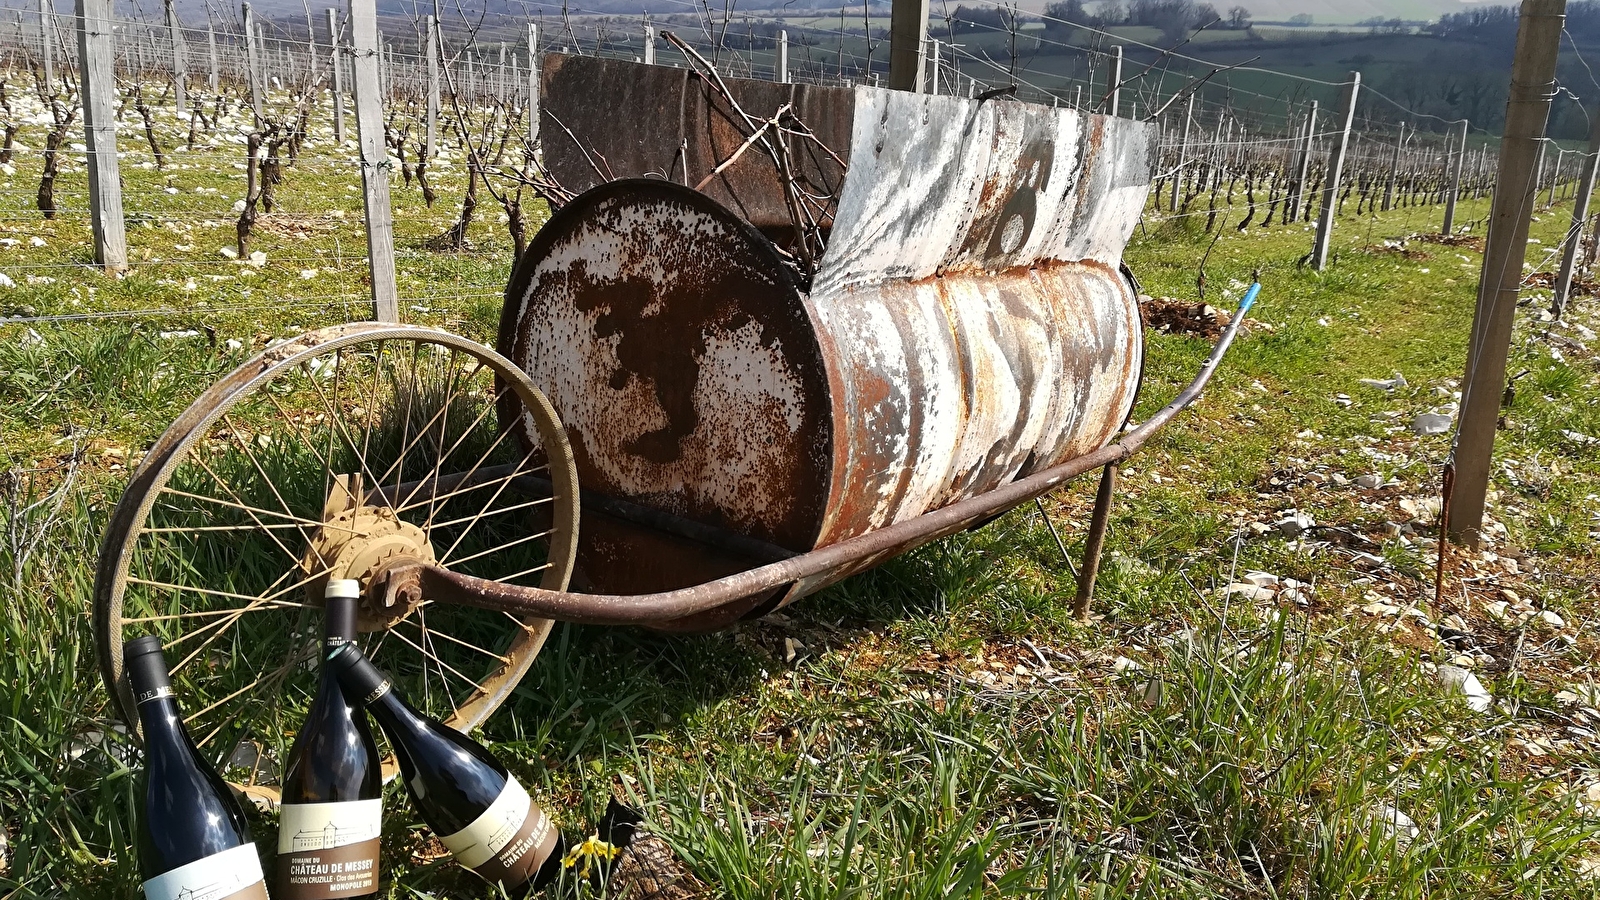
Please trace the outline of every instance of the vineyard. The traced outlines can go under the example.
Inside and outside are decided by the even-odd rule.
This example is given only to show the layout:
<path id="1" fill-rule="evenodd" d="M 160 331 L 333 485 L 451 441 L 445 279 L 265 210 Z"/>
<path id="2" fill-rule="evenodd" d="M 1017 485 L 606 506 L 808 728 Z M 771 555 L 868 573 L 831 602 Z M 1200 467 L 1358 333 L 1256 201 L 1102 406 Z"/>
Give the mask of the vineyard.
<path id="1" fill-rule="evenodd" d="M 1138 118 L 1158 130 L 1150 192 L 1124 258 L 1139 283 L 1147 353 L 1133 423 L 1149 419 L 1189 381 L 1253 280 L 1264 287 L 1229 356 L 1195 407 L 1122 468 L 1091 619 L 1070 612 L 1096 485 L 1086 479 L 849 579 L 779 613 L 698 636 L 560 623 L 522 681 L 478 733 L 573 836 L 588 836 L 613 795 L 642 810 L 662 849 L 652 871 L 571 889 L 592 896 L 1594 896 L 1600 889 L 1600 710 L 1594 541 L 1600 530 L 1600 407 L 1591 154 L 1544 141 L 1481 546 L 1438 557 L 1443 465 L 1451 453 L 1501 146 L 1497 132 L 1408 108 L 1351 74 L 1298 74 L 1204 58 L 1212 42 L 1150 47 L 1086 26 L 1004 24 L 926 31 L 924 92 Z M 481 21 L 467 13 L 380 17 L 360 5 L 323 16 L 119 19 L 84 37 L 71 17 L 23 15 L 0 42 L 0 706 L 0 897 L 128 897 L 139 890 L 131 833 L 138 750 L 100 684 L 91 622 L 96 560 L 116 500 L 157 438 L 205 390 L 250 358 L 312 328 L 377 318 L 433 327 L 494 347 L 511 269 L 552 214 L 579 193 L 545 162 L 579 151 L 602 182 L 611 166 L 550 111 L 539 68 L 575 56 L 646 61 L 700 79 L 843 87 L 888 81 L 887 18 L 743 16 L 706 9 L 649 20 L 600 15 Z M 385 896 L 491 897 L 416 820 L 384 837 Z M 229 736 L 202 748 L 229 778 L 274 779 L 274 750 Z M 769 127 L 823 146 L 821 125 L 798 105 L 744 111 L 741 154 Z M 689 160 L 667 180 L 704 186 L 736 159 Z M 817 221 L 783 250 L 795 270 L 831 236 Z M 267 449 L 268 406 L 233 428 Z M 253 814 L 258 843 L 272 843 L 276 813 Z M 385 795 L 393 816 L 409 815 L 398 783 Z M 211 575 L 253 564 L 226 558 Z"/>

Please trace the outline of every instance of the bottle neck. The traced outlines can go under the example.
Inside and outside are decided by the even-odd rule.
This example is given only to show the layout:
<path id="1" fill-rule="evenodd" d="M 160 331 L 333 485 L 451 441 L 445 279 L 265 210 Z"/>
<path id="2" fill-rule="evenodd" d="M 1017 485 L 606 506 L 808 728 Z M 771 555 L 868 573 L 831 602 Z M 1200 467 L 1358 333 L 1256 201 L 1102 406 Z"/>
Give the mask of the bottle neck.
<path id="1" fill-rule="evenodd" d="M 148 653 L 127 660 L 125 668 L 139 717 L 147 753 L 153 756 L 187 749 L 188 742 L 181 712 L 168 674 L 163 656 L 159 653 Z"/>
<path id="2" fill-rule="evenodd" d="M 327 597 L 324 602 L 324 657 L 337 647 L 355 639 L 357 632 L 357 599 L 349 597 Z"/>
<path id="3" fill-rule="evenodd" d="M 327 597 L 325 601 L 321 677 L 325 685 L 336 682 L 335 674 L 327 661 L 330 655 L 339 648 L 354 641 L 357 633 L 357 599 L 348 597 Z"/>
<path id="4" fill-rule="evenodd" d="M 336 677 L 346 701 L 353 706 L 367 709 L 386 730 L 397 728 L 409 731 L 423 727 L 421 717 L 394 691 L 391 678 L 368 661 L 354 643 L 349 642 L 329 649 L 324 668 Z"/>

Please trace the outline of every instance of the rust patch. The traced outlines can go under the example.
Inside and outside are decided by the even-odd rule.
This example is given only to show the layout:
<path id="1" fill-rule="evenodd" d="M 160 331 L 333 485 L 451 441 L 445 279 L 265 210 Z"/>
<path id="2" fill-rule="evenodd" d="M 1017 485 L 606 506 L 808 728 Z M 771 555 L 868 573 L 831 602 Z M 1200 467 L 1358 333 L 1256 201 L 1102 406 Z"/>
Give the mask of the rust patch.
<path id="1" fill-rule="evenodd" d="M 801 551 L 815 545 L 831 480 L 832 398 L 811 312 L 765 238 L 702 194 L 657 179 L 611 182 L 576 199 L 553 217 L 526 252 L 508 289 L 499 347 L 545 389 L 569 435 L 581 483 L 589 489 Z M 638 554 L 622 566 L 600 554 L 603 535 L 586 527 L 581 531 L 580 558 L 595 588 L 609 591 L 618 580 L 638 581 L 629 569 L 666 580 L 686 550 L 679 546 Z"/>

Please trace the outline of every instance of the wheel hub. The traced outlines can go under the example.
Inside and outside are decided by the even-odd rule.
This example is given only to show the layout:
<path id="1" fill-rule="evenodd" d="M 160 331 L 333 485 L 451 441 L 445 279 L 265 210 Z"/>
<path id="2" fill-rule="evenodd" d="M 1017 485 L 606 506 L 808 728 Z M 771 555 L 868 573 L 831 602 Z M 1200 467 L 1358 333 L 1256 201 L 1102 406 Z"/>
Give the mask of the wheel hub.
<path id="1" fill-rule="evenodd" d="M 426 533 L 418 526 L 400 519 L 390 507 L 364 504 L 358 491 L 350 493 L 343 478 L 334 491 L 324 512 L 324 524 L 313 538 L 301 565 L 308 574 L 326 570 L 327 574 L 307 583 L 308 599 L 320 606 L 328 579 L 357 579 L 361 584 L 363 599 L 358 615 L 358 629 L 364 632 L 386 630 L 418 608 L 422 601 L 421 595 L 411 591 L 397 596 L 393 606 L 384 606 L 373 587 L 388 569 L 402 563 L 435 563 L 435 555 Z"/>

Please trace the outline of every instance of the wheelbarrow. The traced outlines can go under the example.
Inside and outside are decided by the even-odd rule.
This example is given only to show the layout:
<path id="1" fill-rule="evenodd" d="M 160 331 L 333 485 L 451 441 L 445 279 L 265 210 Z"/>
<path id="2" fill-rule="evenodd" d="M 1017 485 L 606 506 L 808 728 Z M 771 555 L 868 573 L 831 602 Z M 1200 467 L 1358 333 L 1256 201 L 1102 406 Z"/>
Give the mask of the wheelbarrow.
<path id="1" fill-rule="evenodd" d="M 96 571 L 94 620 L 101 673 L 124 721 L 136 723 L 119 656 L 125 633 L 160 634 L 198 735 L 249 794 L 271 802 L 276 769 L 308 698 L 317 658 L 321 588 L 329 577 L 361 579 L 363 643 L 423 707 L 463 731 L 479 725 L 513 692 L 557 621 L 704 631 L 767 613 L 917 546 L 983 523 L 1088 471 L 1104 468 L 1078 591 L 1088 603 L 1118 464 L 1199 395 L 1243 321 L 1237 315 L 1192 383 L 1139 427 L 1125 430 L 1144 366 L 1137 286 L 1119 259 L 1148 193 L 1157 132 L 1149 124 L 1017 102 L 721 79 L 713 73 L 549 54 L 542 73 L 544 167 L 569 197 L 535 236 L 510 277 L 496 350 L 434 328 L 368 322 L 325 328 L 270 347 L 204 392 L 147 452 L 110 520 Z"/>

